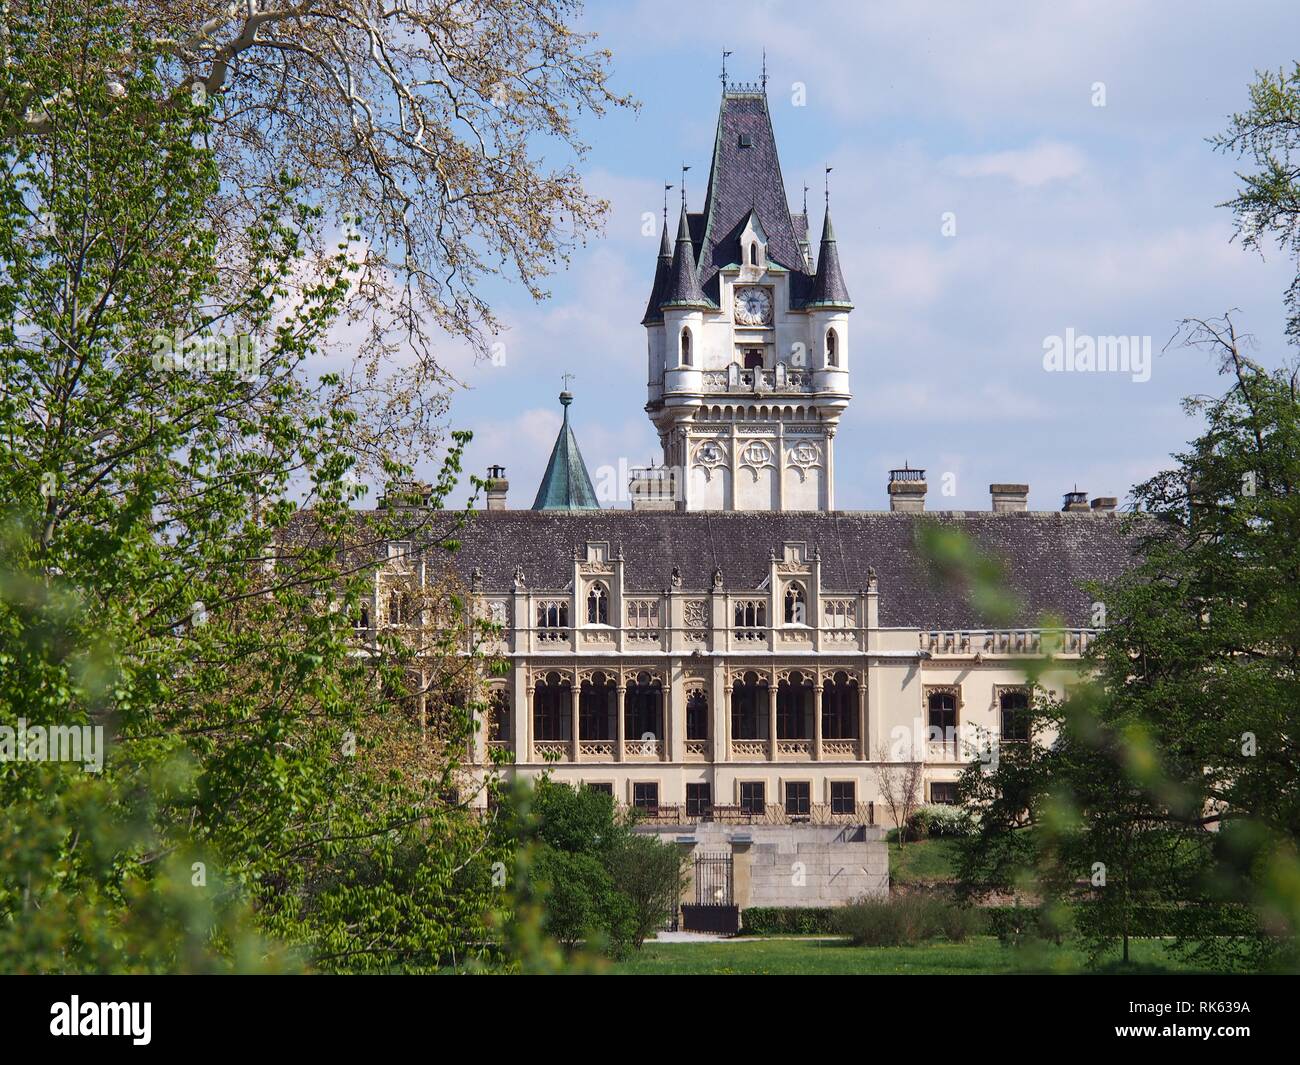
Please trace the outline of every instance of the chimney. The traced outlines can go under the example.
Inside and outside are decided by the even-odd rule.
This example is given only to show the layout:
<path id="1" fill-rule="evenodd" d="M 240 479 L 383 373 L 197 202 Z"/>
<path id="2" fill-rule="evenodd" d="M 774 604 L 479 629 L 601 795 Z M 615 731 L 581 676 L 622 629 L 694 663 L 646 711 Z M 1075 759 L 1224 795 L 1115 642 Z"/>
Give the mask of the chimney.
<path id="1" fill-rule="evenodd" d="M 1091 504 L 1091 508 L 1094 513 L 1104 513 L 1115 512 L 1117 505 L 1117 497 L 1097 497 L 1092 500 Z"/>
<path id="2" fill-rule="evenodd" d="M 1025 512 L 1027 508 L 1027 500 L 1029 488 L 1028 484 L 998 483 L 989 485 L 993 513 Z"/>
<path id="3" fill-rule="evenodd" d="M 924 511 L 927 486 L 924 470 L 912 470 L 905 464 L 905 468 L 890 470 L 888 489 L 891 511 L 918 513 Z"/>
<path id="4" fill-rule="evenodd" d="M 677 466 L 654 466 L 637 467 L 630 470 L 629 487 L 631 510 L 672 511 L 679 509 L 681 489 Z"/>
<path id="5" fill-rule="evenodd" d="M 486 509 L 490 511 L 503 510 L 507 509 L 506 500 L 509 484 L 505 477 L 505 468 L 499 465 L 493 465 L 488 468 L 488 475 L 486 483 Z"/>
<path id="6" fill-rule="evenodd" d="M 1062 512 L 1073 513 L 1081 512 L 1085 513 L 1089 511 L 1087 492 L 1078 491 L 1077 488 L 1073 491 L 1065 493 Z"/>

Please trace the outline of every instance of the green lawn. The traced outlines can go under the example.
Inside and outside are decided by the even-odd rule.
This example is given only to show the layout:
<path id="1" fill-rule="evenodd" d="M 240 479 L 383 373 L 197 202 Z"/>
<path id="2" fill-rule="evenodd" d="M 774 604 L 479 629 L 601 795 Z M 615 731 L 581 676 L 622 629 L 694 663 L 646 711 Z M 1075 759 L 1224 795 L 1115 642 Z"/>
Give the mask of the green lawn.
<path id="1" fill-rule="evenodd" d="M 1036 972 L 1077 972 L 1084 969 L 1084 955 L 1069 947 L 1046 947 L 1034 954 L 1000 945 L 993 937 L 976 937 L 962 944 L 938 942 L 909 947 L 883 948 L 854 947 L 846 941 L 778 939 L 760 941 L 646 944 L 638 955 L 612 966 L 611 973 L 628 975 L 728 975 L 957 974 Z M 1168 955 L 1159 941 L 1143 940 L 1132 943 L 1133 960 L 1144 971 L 1187 971 L 1187 967 Z"/>
<path id="2" fill-rule="evenodd" d="M 890 874 L 892 886 L 956 879 L 955 865 L 958 841 L 950 839 L 929 839 L 908 843 L 900 847 L 897 843 L 889 842 Z"/>

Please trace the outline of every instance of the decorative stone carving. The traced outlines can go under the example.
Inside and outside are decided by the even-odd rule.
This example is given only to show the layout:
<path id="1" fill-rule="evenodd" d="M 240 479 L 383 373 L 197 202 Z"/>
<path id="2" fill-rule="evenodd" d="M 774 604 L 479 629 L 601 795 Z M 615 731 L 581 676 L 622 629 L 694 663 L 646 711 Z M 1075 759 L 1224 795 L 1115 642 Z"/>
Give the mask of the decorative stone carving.
<path id="1" fill-rule="evenodd" d="M 683 583 L 683 579 L 679 566 L 673 565 L 672 572 L 670 578 L 670 586 L 674 589 L 680 589 Z"/>
<path id="2" fill-rule="evenodd" d="M 692 599 L 686 601 L 684 605 L 684 618 L 687 628 L 704 628 L 707 624 L 707 619 L 704 599 Z"/>
<path id="3" fill-rule="evenodd" d="M 712 575 L 712 587 L 717 590 L 721 590 L 723 586 L 723 576 L 721 568 L 715 568 Z"/>
<path id="4" fill-rule="evenodd" d="M 514 588 L 517 592 L 526 588 L 526 579 L 522 565 L 516 565 L 514 572 L 513 583 Z"/>

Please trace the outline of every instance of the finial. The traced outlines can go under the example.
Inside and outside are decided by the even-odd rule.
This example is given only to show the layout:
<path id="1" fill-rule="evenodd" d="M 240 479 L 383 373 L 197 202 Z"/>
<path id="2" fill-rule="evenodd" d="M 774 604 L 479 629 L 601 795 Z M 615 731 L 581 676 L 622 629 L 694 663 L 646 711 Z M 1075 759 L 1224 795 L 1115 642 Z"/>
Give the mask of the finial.
<path id="1" fill-rule="evenodd" d="M 577 376 L 567 372 L 562 375 L 562 379 L 564 383 L 564 388 L 559 396 L 559 401 L 565 409 L 565 417 L 567 420 L 567 408 L 572 403 L 574 398 L 572 393 L 569 389 L 569 382 Z"/>
<path id="2" fill-rule="evenodd" d="M 722 55 L 722 61 L 721 80 L 725 94 L 727 84 L 726 75 L 726 60 L 732 53 L 731 51 L 723 50 Z"/>
<path id="3" fill-rule="evenodd" d="M 665 228 L 667 224 L 668 192 L 674 187 L 672 183 L 665 183 L 664 188 L 663 217 Z"/>
<path id="4" fill-rule="evenodd" d="M 765 93 L 767 81 L 766 60 L 766 51 L 764 47 L 762 54 L 762 62 L 761 85 Z"/>
<path id="5" fill-rule="evenodd" d="M 826 209 L 829 210 L 829 175 L 832 171 L 834 167 L 828 166 L 825 169 L 824 179 L 825 193 L 824 191 Z"/>
<path id="6" fill-rule="evenodd" d="M 803 212 L 806 218 L 807 216 L 807 192 L 810 190 L 808 185 L 805 181 L 803 184 Z"/>
<path id="7" fill-rule="evenodd" d="M 691 165 L 683 164 L 681 167 L 681 190 L 682 206 L 685 210 L 687 202 L 686 177 L 686 173 L 691 169 Z"/>

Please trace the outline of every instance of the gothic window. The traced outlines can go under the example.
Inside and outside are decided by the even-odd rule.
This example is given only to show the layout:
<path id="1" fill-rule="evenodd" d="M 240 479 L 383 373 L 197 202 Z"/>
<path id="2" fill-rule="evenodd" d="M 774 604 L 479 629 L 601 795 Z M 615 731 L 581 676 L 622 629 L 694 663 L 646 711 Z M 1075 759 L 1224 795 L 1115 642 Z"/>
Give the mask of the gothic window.
<path id="1" fill-rule="evenodd" d="M 749 247 L 749 264 L 752 266 L 758 266 L 758 246 L 756 242 L 752 242 Z"/>
<path id="2" fill-rule="evenodd" d="M 368 630 L 370 626 L 370 615 L 368 605 L 362 605 L 356 620 L 355 627 L 359 630 Z"/>
<path id="3" fill-rule="evenodd" d="M 766 685 L 759 685 L 757 673 L 746 672 L 742 681 L 733 686 L 731 697 L 731 734 L 733 739 L 768 739 L 768 691 Z"/>
<path id="4" fill-rule="evenodd" d="M 831 367 L 838 367 L 839 363 L 838 340 L 836 332 L 833 328 L 827 331 L 826 340 L 827 365 Z"/>
<path id="5" fill-rule="evenodd" d="M 507 741 L 511 738 L 510 715 L 510 692 L 504 688 L 495 688 L 491 693 L 489 701 L 489 710 L 490 720 L 489 739 L 493 741 Z"/>
<path id="6" fill-rule="evenodd" d="M 1029 717 L 1029 696 L 1025 690 L 1003 690 L 999 696 L 1001 716 L 1001 739 L 1013 741 L 1026 741 L 1030 738 Z"/>
<path id="7" fill-rule="evenodd" d="M 538 740 L 567 740 L 571 738 L 572 718 L 572 693 L 569 681 L 556 672 L 551 672 L 539 680 L 534 695 L 534 737 Z"/>
<path id="8" fill-rule="evenodd" d="M 568 624 L 568 605 L 567 601 L 550 600 L 538 603 L 537 624 L 539 628 L 566 628 Z"/>
<path id="9" fill-rule="evenodd" d="M 680 341 L 681 359 L 681 365 L 690 367 L 692 364 L 691 337 L 689 329 L 683 328 Z"/>
<path id="10" fill-rule="evenodd" d="M 664 739 L 663 716 L 663 693 L 661 680 L 647 672 L 640 672 L 625 693 L 625 728 L 627 737 L 631 740 L 660 740 Z"/>
<path id="11" fill-rule="evenodd" d="M 587 623 L 605 625 L 609 624 L 609 617 L 608 588 L 601 582 L 594 582 L 590 587 L 587 598 Z"/>
<path id="12" fill-rule="evenodd" d="M 765 627 L 767 623 L 766 614 L 766 602 L 762 600 L 742 600 L 736 602 L 734 609 L 735 627 L 740 628 L 748 628 Z"/>
<path id="13" fill-rule="evenodd" d="M 617 693 L 615 683 L 606 673 L 598 672 L 582 682 L 579 695 L 579 736 L 580 740 L 605 741 L 614 739 L 616 734 Z"/>
<path id="14" fill-rule="evenodd" d="M 856 681 L 844 671 L 838 671 L 824 684 L 822 700 L 822 729 L 824 739 L 857 739 L 858 725 L 858 691 Z"/>
<path id="15" fill-rule="evenodd" d="M 708 698 L 705 691 L 697 689 L 688 693 L 686 704 L 686 740 L 706 740 L 708 736 Z"/>
<path id="16" fill-rule="evenodd" d="M 388 609 L 388 623 L 393 626 L 409 624 L 413 620 L 410 594 L 393 589 L 389 594 Z"/>
<path id="17" fill-rule="evenodd" d="M 789 679 L 780 681 L 777 692 L 777 738 L 788 740 L 806 740 L 812 738 L 813 690 L 808 677 L 796 671 L 790 674 Z"/>
<path id="18" fill-rule="evenodd" d="M 745 348 L 743 351 L 743 365 L 745 369 L 753 369 L 757 368 L 762 369 L 764 360 L 762 348 Z"/>
<path id="19" fill-rule="evenodd" d="M 785 596 L 785 624 L 802 625 L 806 624 L 807 613 L 806 594 L 802 585 L 798 582 L 792 582 L 787 585 Z"/>

